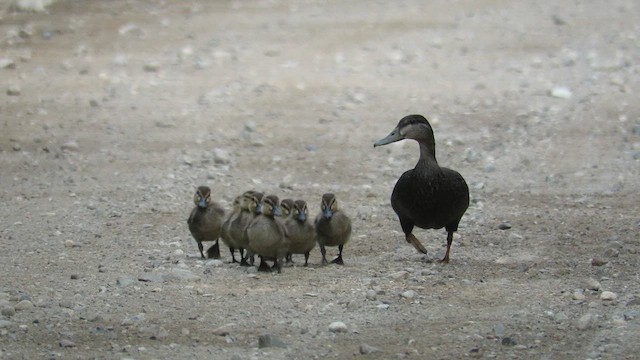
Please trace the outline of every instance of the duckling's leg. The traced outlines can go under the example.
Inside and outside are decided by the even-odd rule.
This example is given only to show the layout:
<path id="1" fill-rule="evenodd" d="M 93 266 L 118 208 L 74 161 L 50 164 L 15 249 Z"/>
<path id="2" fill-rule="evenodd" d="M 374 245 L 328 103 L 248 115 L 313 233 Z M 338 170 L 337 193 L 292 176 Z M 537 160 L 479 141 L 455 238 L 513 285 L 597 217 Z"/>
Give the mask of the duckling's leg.
<path id="1" fill-rule="evenodd" d="M 238 261 L 235 258 L 235 253 L 234 255 L 235 249 L 236 248 L 230 247 L 230 251 L 232 256 L 232 263 L 236 263 Z"/>
<path id="2" fill-rule="evenodd" d="M 339 245 L 339 253 L 338 257 L 335 258 L 331 263 L 337 264 L 340 265 L 344 265 L 344 263 L 342 258 L 342 254 L 343 246 L 345 245 Z"/>
<path id="3" fill-rule="evenodd" d="M 198 241 L 197 243 L 199 250 L 199 251 L 201 255 L 201 259 L 206 259 L 205 255 L 204 254 L 204 248 L 202 242 Z"/>
<path id="4" fill-rule="evenodd" d="M 288 252 L 286 255 L 286 264 L 288 264 L 293 265 L 294 261 L 293 263 L 292 257 L 292 253 Z"/>
<path id="5" fill-rule="evenodd" d="M 241 254 L 241 258 L 240 265 L 242 266 L 247 266 L 245 267 L 253 266 L 247 261 L 249 258 L 249 251 L 247 250 L 245 255 L 244 249 L 240 248 Z"/>
<path id="6" fill-rule="evenodd" d="M 277 273 L 281 273 L 282 271 L 282 261 L 283 259 L 278 260 L 277 258 L 275 259 L 274 260 L 274 264 L 272 268 L 273 270 L 273 268 L 277 269 Z"/>
<path id="7" fill-rule="evenodd" d="M 262 256 L 260 256 L 260 263 L 257 271 L 262 272 L 271 272 L 271 269 L 267 264 Z"/>
<path id="8" fill-rule="evenodd" d="M 214 244 L 207 250 L 207 254 L 208 258 L 217 259 L 221 258 L 220 257 L 219 241 L 217 239 Z"/>
<path id="9" fill-rule="evenodd" d="M 305 256 L 305 260 L 304 267 L 308 267 L 308 260 L 310 255 L 310 251 L 309 251 L 304 254 Z"/>
<path id="10" fill-rule="evenodd" d="M 319 243 L 322 256 L 322 265 L 324 266 L 328 264 L 328 262 L 326 258 L 326 250 L 324 244 L 321 243 L 320 245 Z"/>
<path id="11" fill-rule="evenodd" d="M 447 234 L 447 247 L 446 252 L 444 257 L 440 262 L 445 264 L 449 263 L 449 258 L 450 250 L 452 243 L 453 235 L 453 231 L 448 231 Z"/>

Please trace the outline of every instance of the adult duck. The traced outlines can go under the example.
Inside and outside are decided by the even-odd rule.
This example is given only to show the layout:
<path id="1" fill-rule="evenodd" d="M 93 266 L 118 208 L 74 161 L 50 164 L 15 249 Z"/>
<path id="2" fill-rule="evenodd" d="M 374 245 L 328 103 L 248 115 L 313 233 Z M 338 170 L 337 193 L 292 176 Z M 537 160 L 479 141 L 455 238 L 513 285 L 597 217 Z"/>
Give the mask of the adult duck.
<path id="1" fill-rule="evenodd" d="M 412 233 L 414 226 L 425 229 L 439 229 L 444 227 L 447 232 L 447 248 L 442 263 L 449 263 L 450 250 L 453 238 L 453 233 L 457 231 L 459 223 L 469 204 L 469 190 L 464 178 L 456 171 L 444 167 L 440 167 L 436 159 L 435 142 L 433 130 L 427 119 L 420 115 L 408 115 L 401 119 L 398 124 L 388 136 L 375 142 L 374 147 L 380 146 L 406 139 L 412 139 L 418 142 L 420 150 L 420 157 L 414 169 L 409 170 L 402 174 L 395 185 L 391 198 L 391 204 L 398 217 L 407 241 L 413 245 L 419 252 L 426 254 L 427 251 Z"/>

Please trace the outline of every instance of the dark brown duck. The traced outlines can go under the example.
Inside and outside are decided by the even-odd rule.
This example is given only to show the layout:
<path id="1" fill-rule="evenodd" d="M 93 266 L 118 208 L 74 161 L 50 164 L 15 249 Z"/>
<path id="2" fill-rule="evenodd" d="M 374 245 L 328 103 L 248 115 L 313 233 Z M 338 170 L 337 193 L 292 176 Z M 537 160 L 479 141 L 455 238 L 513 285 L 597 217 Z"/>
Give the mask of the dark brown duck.
<path id="1" fill-rule="evenodd" d="M 420 115 L 408 115 L 400 120 L 395 129 L 386 137 L 374 143 L 374 147 L 380 146 L 406 139 L 412 139 L 418 142 L 420 149 L 420 157 L 414 169 L 409 170 L 402 174 L 395 185 L 391 198 L 391 205 L 398 216 L 407 241 L 413 245 L 418 251 L 426 254 L 427 252 L 420 242 L 412 233 L 414 226 L 425 229 L 439 229 L 444 227 L 447 232 L 447 247 L 445 255 L 441 262 L 448 263 L 453 234 L 458 228 L 459 223 L 469 204 L 469 190 L 464 178 L 456 171 L 439 166 L 436 159 L 434 134 L 432 128 L 427 119 Z"/>
<path id="2" fill-rule="evenodd" d="M 220 259 L 219 245 L 218 240 L 220 236 L 225 212 L 221 206 L 211 200 L 211 192 L 209 187 L 205 186 L 199 186 L 194 195 L 194 200 L 195 206 L 190 215 L 187 221 L 191 233 L 197 243 L 202 259 L 205 259 L 202 242 L 209 241 L 215 242 L 207 251 L 208 258 Z"/>

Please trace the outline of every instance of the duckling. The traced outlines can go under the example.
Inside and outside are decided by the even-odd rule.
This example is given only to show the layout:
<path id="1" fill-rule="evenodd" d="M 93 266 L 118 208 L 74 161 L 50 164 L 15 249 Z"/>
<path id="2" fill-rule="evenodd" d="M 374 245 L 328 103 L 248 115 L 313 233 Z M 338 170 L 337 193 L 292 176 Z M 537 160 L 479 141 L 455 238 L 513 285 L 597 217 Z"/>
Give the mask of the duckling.
<path id="1" fill-rule="evenodd" d="M 245 231 L 246 238 L 249 240 L 249 249 L 257 254 L 261 257 L 261 261 L 258 271 L 270 271 L 264 262 L 267 258 L 274 260 L 274 267 L 277 268 L 278 273 L 282 273 L 282 263 L 289 248 L 289 241 L 286 227 L 280 217 L 282 213 L 279 204 L 278 197 L 274 195 L 268 195 L 263 198 L 257 210 L 260 214 L 252 220 Z"/>
<path id="2" fill-rule="evenodd" d="M 339 250 L 339 255 L 331 262 L 340 265 L 344 265 L 342 254 L 343 248 L 350 238 L 351 232 L 351 220 L 345 213 L 338 208 L 337 201 L 335 195 L 331 193 L 326 193 L 322 196 L 321 209 L 322 211 L 318 214 L 315 220 L 315 226 L 317 237 L 317 241 L 320 247 L 322 258 L 322 265 L 327 265 L 326 252 L 325 246 L 338 246 Z"/>
<path id="3" fill-rule="evenodd" d="M 232 210 L 226 218 L 222 225 L 221 236 L 222 241 L 229 247 L 231 253 L 232 259 L 232 263 L 236 263 L 238 262 L 235 257 L 235 249 L 239 249 L 241 260 L 244 254 L 244 249 L 239 247 L 237 242 L 231 235 L 231 226 L 237 219 L 241 214 L 243 210 L 241 203 L 242 195 L 241 195 L 234 198 Z"/>
<path id="4" fill-rule="evenodd" d="M 403 173 L 398 180 L 391 195 L 391 204 L 398 217 L 407 241 L 413 245 L 419 252 L 426 254 L 427 251 L 412 233 L 414 226 L 425 229 L 439 229 L 444 227 L 447 232 L 447 246 L 445 254 L 441 262 L 448 263 L 450 258 L 450 250 L 453 238 L 453 234 L 458 228 L 459 223 L 469 204 L 469 192 L 468 187 L 464 179 L 458 172 L 438 165 L 435 154 L 435 141 L 432 127 L 422 115 L 408 115 L 401 119 L 395 129 L 387 136 L 374 143 L 374 147 L 380 146 L 406 139 L 412 139 L 418 142 L 420 150 L 420 157 L 414 169 L 409 170 Z"/>
<path id="5" fill-rule="evenodd" d="M 250 266 L 249 262 L 247 262 L 248 256 L 245 256 L 245 251 L 248 247 L 248 242 L 245 238 L 244 231 L 253 218 L 256 216 L 250 207 L 254 199 L 262 199 L 262 193 L 249 190 L 239 196 L 239 207 L 240 211 L 233 217 L 228 218 L 228 229 L 223 234 L 235 248 L 238 248 L 240 253 L 240 266 Z"/>
<path id="6" fill-rule="evenodd" d="M 190 215 L 187 221 L 191 233 L 197 243 L 202 259 L 206 258 L 203 252 L 203 241 L 214 241 L 214 243 L 207 251 L 208 256 L 215 259 L 220 258 L 220 254 L 218 240 L 221 232 L 222 224 L 225 212 L 223 208 L 215 202 L 211 201 L 211 191 L 209 187 L 205 186 L 199 186 L 194 196 L 194 200 L 195 206 Z"/>
<path id="7" fill-rule="evenodd" d="M 285 219 L 285 223 L 287 230 L 290 243 L 287 255 L 287 263 L 293 263 L 291 254 L 304 254 L 305 258 L 304 266 L 307 267 L 311 249 L 315 248 L 316 242 L 315 230 L 312 224 L 308 220 L 308 214 L 307 203 L 303 200 L 292 201 L 292 205 L 284 200 L 280 203 L 283 208 L 283 215 L 285 206 L 290 206 L 289 209 L 290 216 Z"/>
<path id="8" fill-rule="evenodd" d="M 292 214 L 292 213 L 294 206 L 294 200 L 289 198 L 287 198 L 280 201 L 280 206 L 282 210 L 282 218 L 285 219 L 289 218 Z"/>

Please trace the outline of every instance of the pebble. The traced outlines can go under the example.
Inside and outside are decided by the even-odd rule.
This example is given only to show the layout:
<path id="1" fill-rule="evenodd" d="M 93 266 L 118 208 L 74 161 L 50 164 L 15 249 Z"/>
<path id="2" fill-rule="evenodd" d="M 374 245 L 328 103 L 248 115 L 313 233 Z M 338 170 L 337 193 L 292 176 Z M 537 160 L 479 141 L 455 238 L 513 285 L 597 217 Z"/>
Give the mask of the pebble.
<path id="1" fill-rule="evenodd" d="M 617 299 L 617 294 L 613 292 L 609 291 L 603 291 L 600 295 L 600 299 L 606 301 L 612 301 Z"/>
<path id="2" fill-rule="evenodd" d="M 585 294 L 581 291 L 575 291 L 572 296 L 573 299 L 579 301 L 584 301 L 586 298 Z"/>
<path id="3" fill-rule="evenodd" d="M 0 69 L 14 69 L 15 67 L 15 63 L 12 59 L 6 58 L 0 58 Z"/>
<path id="4" fill-rule="evenodd" d="M 73 341 L 66 339 L 61 339 L 59 343 L 60 347 L 67 348 L 71 348 L 76 347 L 76 345 Z"/>
<path id="5" fill-rule="evenodd" d="M 365 343 L 364 343 L 360 345 L 359 350 L 360 354 L 365 355 L 379 353 L 383 352 L 382 351 L 382 350 L 378 348 Z"/>
<path id="6" fill-rule="evenodd" d="M 409 277 L 409 272 L 405 271 L 399 271 L 389 275 L 389 277 L 395 280 L 405 279 Z"/>
<path id="7" fill-rule="evenodd" d="M 261 348 L 274 347 L 283 348 L 287 348 L 287 345 L 281 340 L 277 337 L 273 335 L 269 334 L 263 334 L 265 335 L 260 335 L 258 341 L 258 347 Z"/>
<path id="8" fill-rule="evenodd" d="M 375 301 L 377 296 L 377 292 L 374 290 L 368 290 L 366 293 L 366 299 L 371 301 Z"/>
<path id="9" fill-rule="evenodd" d="M 222 267 L 224 264 L 225 263 L 221 260 L 217 259 L 213 259 L 205 262 L 204 266 L 207 267 Z"/>
<path id="10" fill-rule="evenodd" d="M 564 99 L 568 99 L 572 97 L 572 92 L 566 87 L 556 87 L 551 90 L 550 95 L 553 97 Z"/>
<path id="11" fill-rule="evenodd" d="M 401 297 L 408 299 L 412 299 L 415 298 L 416 294 L 416 292 L 412 290 L 408 290 L 401 293 Z"/>
<path id="12" fill-rule="evenodd" d="M 143 66 L 143 70 L 146 72 L 152 73 L 153 72 L 158 72 L 160 68 L 160 65 L 157 63 L 148 63 Z"/>
<path id="13" fill-rule="evenodd" d="M 596 280 L 592 278 L 588 278 L 585 283 L 586 289 L 597 291 L 601 289 L 601 284 Z"/>
<path id="14" fill-rule="evenodd" d="M 213 154 L 214 162 L 217 164 L 226 164 L 230 163 L 230 156 L 227 150 L 216 148 L 214 149 L 213 150 Z"/>
<path id="15" fill-rule="evenodd" d="M 502 223 L 498 225 L 498 229 L 503 230 L 507 230 L 512 228 L 512 226 L 508 223 Z"/>
<path id="16" fill-rule="evenodd" d="M 10 85 L 7 89 L 6 93 L 7 93 L 8 96 L 17 96 L 21 95 L 21 89 L 18 87 L 14 85 Z"/>
<path id="17" fill-rule="evenodd" d="M 501 339 L 501 344 L 507 346 L 513 346 L 517 345 L 517 342 L 511 337 L 505 337 Z"/>
<path id="18" fill-rule="evenodd" d="M 14 307 L 10 305 L 6 305 L 5 307 L 4 305 L 0 313 L 4 316 L 7 317 L 13 317 L 11 316 L 15 315 L 16 311 Z"/>
<path id="19" fill-rule="evenodd" d="M 34 307 L 33 303 L 29 300 L 23 300 L 19 302 L 14 307 L 16 311 L 21 311 L 33 308 Z"/>
<path id="20" fill-rule="evenodd" d="M 593 327 L 594 326 L 596 321 L 596 317 L 592 314 L 588 313 L 579 318 L 576 324 L 576 326 L 578 330 L 586 330 Z"/>
<path id="21" fill-rule="evenodd" d="M 345 333 L 349 330 L 348 329 L 345 323 L 338 321 L 331 323 L 328 328 L 329 331 L 335 333 Z"/>
<path id="22" fill-rule="evenodd" d="M 116 279 L 116 284 L 120 286 L 125 287 L 130 285 L 136 282 L 136 280 L 132 278 L 123 277 Z"/>
<path id="23" fill-rule="evenodd" d="M 597 266 L 595 267 L 606 265 L 608 262 L 606 260 L 599 258 L 592 258 L 591 264 L 593 265 L 591 266 Z"/>
<path id="24" fill-rule="evenodd" d="M 0 319 L 0 329 L 6 328 L 12 325 L 12 322 L 7 320 L 4 320 Z"/>
<path id="25" fill-rule="evenodd" d="M 68 141 L 61 146 L 62 151 L 75 152 L 79 151 L 80 149 L 79 145 L 74 141 Z"/>

